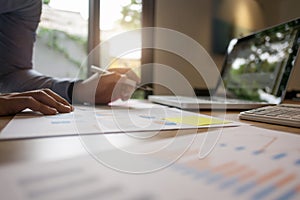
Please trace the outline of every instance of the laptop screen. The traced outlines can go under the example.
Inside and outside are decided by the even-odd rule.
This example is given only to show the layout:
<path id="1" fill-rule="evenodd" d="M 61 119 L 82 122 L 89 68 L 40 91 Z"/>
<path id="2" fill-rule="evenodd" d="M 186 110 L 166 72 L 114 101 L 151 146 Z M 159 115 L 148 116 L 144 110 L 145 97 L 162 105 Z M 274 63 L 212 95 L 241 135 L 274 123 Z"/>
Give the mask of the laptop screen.
<path id="1" fill-rule="evenodd" d="M 232 40 L 228 47 L 227 54 L 222 73 L 222 77 L 227 97 L 255 101 L 262 101 L 275 104 L 280 103 L 284 97 L 287 83 L 295 62 L 300 41 L 299 37 L 300 23 L 300 18 L 265 30 L 264 30 L 242 38 Z M 218 84 L 216 92 L 218 95 L 218 90 L 221 84 Z"/>

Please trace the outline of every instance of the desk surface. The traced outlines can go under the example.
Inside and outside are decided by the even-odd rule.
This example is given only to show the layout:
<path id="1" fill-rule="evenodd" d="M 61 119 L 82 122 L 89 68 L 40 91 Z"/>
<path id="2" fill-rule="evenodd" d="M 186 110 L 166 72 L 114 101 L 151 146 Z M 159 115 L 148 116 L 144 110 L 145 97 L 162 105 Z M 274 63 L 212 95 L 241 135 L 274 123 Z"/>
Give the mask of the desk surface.
<path id="1" fill-rule="evenodd" d="M 83 145 L 79 136 L 68 136 L 66 137 L 58 137 L 48 138 L 32 139 L 18 140 L 4 141 L 0 141 L 0 165 L 3 165 L 20 162 L 45 161 L 68 158 L 68 157 L 77 155 L 88 154 Z M 294 134 L 300 134 L 300 129 L 296 128 L 269 124 L 249 121 L 241 120 L 238 117 L 239 111 L 227 111 L 226 115 L 226 119 L 245 123 L 250 124 L 257 127 L 274 130 L 282 131 Z M 105 136 L 111 138 L 125 145 L 131 142 L 122 134 L 111 134 Z M 171 137 L 178 133 L 178 131 L 163 131 L 158 134 L 155 139 Z M 7 123 L 13 118 L 11 117 L 0 117 L 0 130 L 4 128 Z M 195 132 L 195 130 L 182 130 L 182 134 L 190 134 Z M 212 115 L 217 117 L 223 116 L 223 113 L 214 112 Z M 205 132 L 214 130 L 216 129 L 199 129 L 198 132 Z M 206 111 L 200 113 L 210 115 L 212 112 Z M 99 139 L 104 136 L 98 135 Z"/>

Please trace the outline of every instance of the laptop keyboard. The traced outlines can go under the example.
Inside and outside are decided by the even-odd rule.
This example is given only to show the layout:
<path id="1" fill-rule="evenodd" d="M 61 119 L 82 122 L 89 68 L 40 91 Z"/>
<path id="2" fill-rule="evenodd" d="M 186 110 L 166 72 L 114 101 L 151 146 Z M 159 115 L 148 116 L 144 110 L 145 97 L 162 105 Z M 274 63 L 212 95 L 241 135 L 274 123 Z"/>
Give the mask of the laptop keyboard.
<path id="1" fill-rule="evenodd" d="M 268 106 L 260 108 L 247 111 L 241 112 L 239 116 L 242 119 L 257 121 L 270 123 L 289 126 L 300 127 L 300 105 L 281 104 L 281 105 L 272 106 Z"/>

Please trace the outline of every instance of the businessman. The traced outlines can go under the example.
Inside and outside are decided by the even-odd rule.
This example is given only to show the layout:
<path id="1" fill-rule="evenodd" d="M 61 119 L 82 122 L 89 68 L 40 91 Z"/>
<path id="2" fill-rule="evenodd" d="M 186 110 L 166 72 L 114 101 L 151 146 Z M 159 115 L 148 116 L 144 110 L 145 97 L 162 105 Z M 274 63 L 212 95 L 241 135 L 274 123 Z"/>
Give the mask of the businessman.
<path id="1" fill-rule="evenodd" d="M 22 92 L 46 88 L 50 89 L 69 102 L 77 102 L 82 103 L 87 102 L 104 104 L 117 99 L 127 100 L 133 92 L 135 88 L 127 85 L 125 79 L 131 79 L 139 83 L 139 79 L 134 72 L 129 69 L 112 69 L 110 74 L 104 75 L 96 75 L 92 76 L 86 80 L 73 81 L 65 79 L 59 79 L 41 74 L 33 69 L 32 58 L 33 48 L 36 36 L 36 30 L 40 20 L 42 4 L 41 0 L 0 0 L 0 93 Z M 52 66 L 54 71 L 56 66 Z"/>

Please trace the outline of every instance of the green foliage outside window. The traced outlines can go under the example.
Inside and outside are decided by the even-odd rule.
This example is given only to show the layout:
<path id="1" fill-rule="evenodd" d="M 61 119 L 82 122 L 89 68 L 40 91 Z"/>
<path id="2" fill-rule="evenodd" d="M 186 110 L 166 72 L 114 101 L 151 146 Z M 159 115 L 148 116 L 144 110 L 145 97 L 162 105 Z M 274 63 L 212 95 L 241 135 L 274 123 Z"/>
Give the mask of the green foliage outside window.
<path id="1" fill-rule="evenodd" d="M 121 12 L 122 16 L 122 19 L 120 20 L 120 24 L 125 27 L 131 29 L 141 28 L 141 19 L 142 5 L 142 1 L 140 0 L 131 0 L 131 2 L 123 7 Z"/>
<path id="2" fill-rule="evenodd" d="M 50 2 L 50 0 L 43 0 L 43 4 L 49 4 Z"/>

